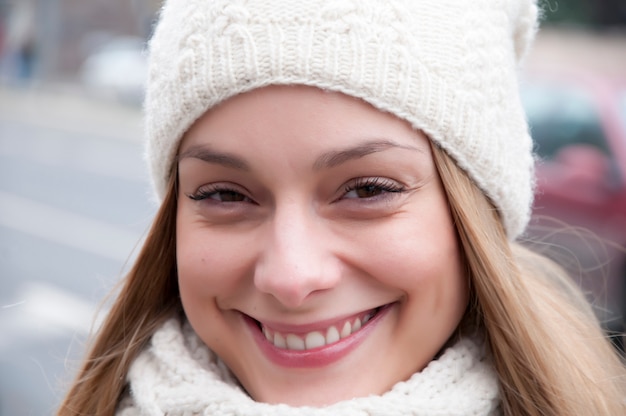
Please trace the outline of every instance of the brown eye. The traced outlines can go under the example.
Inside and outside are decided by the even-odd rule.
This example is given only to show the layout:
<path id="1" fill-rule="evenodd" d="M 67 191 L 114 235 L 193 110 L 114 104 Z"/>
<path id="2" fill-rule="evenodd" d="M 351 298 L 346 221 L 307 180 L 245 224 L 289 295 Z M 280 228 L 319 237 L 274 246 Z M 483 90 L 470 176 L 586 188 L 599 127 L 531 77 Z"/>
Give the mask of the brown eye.
<path id="1" fill-rule="evenodd" d="M 211 194 L 210 198 L 223 202 L 242 202 L 248 198 L 240 193 L 233 191 L 220 191 L 215 193 Z"/>
<path id="2" fill-rule="evenodd" d="M 385 191 L 380 187 L 372 185 L 366 185 L 368 186 L 363 186 L 354 190 L 355 195 L 359 198 L 370 198 L 379 195 Z"/>
<path id="3" fill-rule="evenodd" d="M 345 188 L 343 198 L 348 199 L 368 199 L 377 197 L 387 193 L 396 193 L 404 191 L 404 187 L 394 181 L 384 178 L 376 178 L 359 178 L 349 183 Z"/>
<path id="4" fill-rule="evenodd" d="M 189 198 L 195 201 L 210 200 L 219 203 L 253 202 L 251 199 L 242 193 L 236 190 L 217 186 L 210 186 L 199 189 L 195 194 L 188 195 Z"/>

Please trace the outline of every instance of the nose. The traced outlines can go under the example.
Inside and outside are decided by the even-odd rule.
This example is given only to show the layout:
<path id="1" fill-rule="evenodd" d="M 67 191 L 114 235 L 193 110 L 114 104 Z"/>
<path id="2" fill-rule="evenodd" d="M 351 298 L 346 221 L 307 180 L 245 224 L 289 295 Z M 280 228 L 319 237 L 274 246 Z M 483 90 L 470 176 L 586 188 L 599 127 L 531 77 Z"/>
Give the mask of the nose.
<path id="1" fill-rule="evenodd" d="M 339 260 L 333 254 L 330 234 L 325 223 L 310 210 L 293 205 L 276 211 L 263 236 L 263 245 L 262 254 L 255 268 L 254 282 L 257 289 L 274 297 L 284 306 L 290 308 L 302 307 L 311 294 L 333 288 L 339 283 L 341 274 Z"/>

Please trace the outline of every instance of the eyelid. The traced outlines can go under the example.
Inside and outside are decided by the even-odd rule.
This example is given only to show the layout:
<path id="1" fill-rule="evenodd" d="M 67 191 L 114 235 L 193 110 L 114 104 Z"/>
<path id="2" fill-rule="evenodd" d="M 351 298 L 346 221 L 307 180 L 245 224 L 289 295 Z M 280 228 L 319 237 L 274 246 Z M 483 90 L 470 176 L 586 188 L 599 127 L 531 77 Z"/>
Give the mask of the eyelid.
<path id="1" fill-rule="evenodd" d="M 369 186 L 378 186 L 382 188 L 397 189 L 403 188 L 403 186 L 396 181 L 388 178 L 382 177 L 358 177 L 348 182 L 345 187 L 353 189 L 358 187 Z"/>
<path id="2" fill-rule="evenodd" d="M 254 200 L 249 196 L 249 192 L 244 188 L 230 183 L 211 183 L 199 187 L 195 192 L 185 195 L 193 201 L 203 201 L 209 199 L 214 194 L 221 192 L 228 193 L 228 192 L 242 195 L 245 200 L 243 201 L 229 201 L 232 202 L 241 202 L 254 203 Z M 228 203 L 228 201 L 214 201 L 217 203 Z"/>
<path id="3" fill-rule="evenodd" d="M 370 201 L 383 198 L 388 198 L 393 197 L 393 194 L 398 194 L 406 191 L 407 187 L 403 184 L 389 178 L 383 177 L 360 177 L 351 180 L 346 183 L 343 188 L 343 192 L 337 200 L 352 199 L 356 199 L 366 201 Z M 371 197 L 361 198 L 344 198 L 348 193 L 363 187 L 373 187 L 378 188 L 384 192 Z"/>

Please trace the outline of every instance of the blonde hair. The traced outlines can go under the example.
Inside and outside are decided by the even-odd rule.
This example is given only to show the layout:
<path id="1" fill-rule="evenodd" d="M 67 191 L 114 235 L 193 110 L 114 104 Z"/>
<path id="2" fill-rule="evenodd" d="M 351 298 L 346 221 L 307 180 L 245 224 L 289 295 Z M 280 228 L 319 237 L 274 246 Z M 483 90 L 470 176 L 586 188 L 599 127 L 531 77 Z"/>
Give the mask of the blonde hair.
<path id="1" fill-rule="evenodd" d="M 569 415 L 626 415 L 626 370 L 602 331 L 581 291 L 555 263 L 517 244 L 508 242 L 497 211 L 484 195 L 444 152 L 432 146 L 434 158 L 444 186 L 471 278 L 472 296 L 469 312 L 470 320 L 484 327 L 500 382 L 504 415 L 562 416 Z"/>
<path id="2" fill-rule="evenodd" d="M 432 145 L 435 162 L 444 185 L 467 265 L 471 288 L 471 302 L 463 322 L 471 322 L 484 329 L 496 369 L 499 375 L 503 412 L 508 416 L 626 415 L 626 384 L 624 367 L 606 339 L 580 291 L 554 263 L 508 240 L 497 211 L 484 195 L 442 150 Z M 88 353 L 85 361 L 58 412 L 58 416 L 90 415 L 113 416 L 126 387 L 125 376 L 130 364 L 162 322 L 174 314 L 183 315 L 177 286 L 175 249 L 176 177 L 175 171 L 169 181 L 167 194 L 136 263 L 126 278 L 122 289 Z"/>
<path id="3" fill-rule="evenodd" d="M 86 358 L 58 411 L 57 415 L 86 415 L 95 416 L 114 415 L 118 403 L 125 387 L 126 374 L 132 361 L 147 343 L 155 330 L 173 314 L 182 313 L 176 277 L 175 237 L 176 211 L 176 175 L 172 175 L 169 184 L 169 191 L 160 207 L 141 251 L 134 265 L 126 277 L 120 292 L 86 355 Z"/>

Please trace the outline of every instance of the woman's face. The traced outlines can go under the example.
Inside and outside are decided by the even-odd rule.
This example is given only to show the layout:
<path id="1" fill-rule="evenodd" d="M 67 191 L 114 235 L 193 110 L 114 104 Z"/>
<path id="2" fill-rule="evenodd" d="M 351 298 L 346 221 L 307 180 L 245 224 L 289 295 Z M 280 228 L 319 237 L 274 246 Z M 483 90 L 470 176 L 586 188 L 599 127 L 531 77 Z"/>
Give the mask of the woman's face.
<path id="1" fill-rule="evenodd" d="M 179 151 L 179 187 L 177 221 L 177 263 L 181 298 L 188 319 L 200 338 L 222 358 L 251 396 L 261 402 L 320 406 L 351 398 L 383 393 L 429 363 L 455 330 L 467 305 L 468 287 L 455 232 L 442 185 L 436 171 L 427 138 L 397 118 L 350 97 L 313 88 L 273 86 L 236 96 L 204 115 L 187 133 Z"/>

